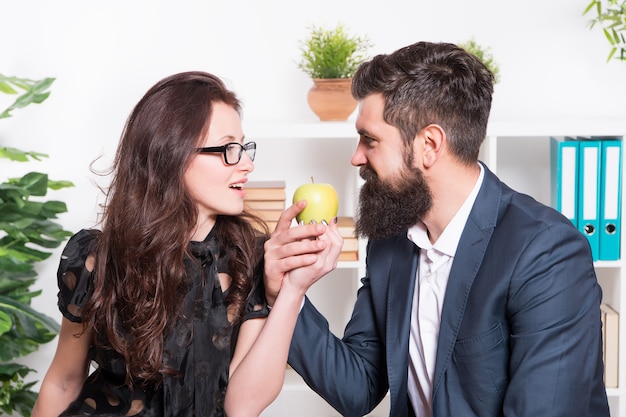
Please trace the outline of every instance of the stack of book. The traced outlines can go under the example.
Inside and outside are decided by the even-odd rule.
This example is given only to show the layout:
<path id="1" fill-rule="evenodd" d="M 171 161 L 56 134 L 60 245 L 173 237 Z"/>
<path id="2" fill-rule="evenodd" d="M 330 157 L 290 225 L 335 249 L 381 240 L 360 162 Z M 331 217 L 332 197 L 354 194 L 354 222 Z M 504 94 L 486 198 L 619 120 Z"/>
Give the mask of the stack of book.
<path id="1" fill-rule="evenodd" d="M 274 181 L 250 181 L 245 184 L 245 191 L 244 206 L 245 210 L 255 215 L 264 220 L 270 231 L 273 231 L 280 216 L 285 207 L 286 196 L 285 187 L 285 181 L 279 180 Z M 342 216 L 338 216 L 338 228 L 343 239 L 343 247 L 339 257 L 339 261 L 358 261 L 359 242 L 355 232 L 355 223 L 353 217 Z"/>
<path id="2" fill-rule="evenodd" d="M 285 191 L 285 181 L 278 180 L 276 181 L 250 181 L 246 183 L 245 188 L 244 208 L 248 211 L 258 216 L 266 222 L 270 231 L 273 231 L 280 216 L 285 207 L 286 192 Z"/>
<path id="3" fill-rule="evenodd" d="M 354 261 L 358 260 L 359 243 L 355 233 L 355 225 L 353 217 L 339 216 L 338 219 L 338 228 L 343 239 L 343 246 L 339 258 L 340 261 Z"/>
<path id="4" fill-rule="evenodd" d="M 618 312 L 604 302 L 601 306 L 602 332 L 604 367 L 604 380 L 606 388 L 618 388 L 619 353 L 619 316 Z"/>

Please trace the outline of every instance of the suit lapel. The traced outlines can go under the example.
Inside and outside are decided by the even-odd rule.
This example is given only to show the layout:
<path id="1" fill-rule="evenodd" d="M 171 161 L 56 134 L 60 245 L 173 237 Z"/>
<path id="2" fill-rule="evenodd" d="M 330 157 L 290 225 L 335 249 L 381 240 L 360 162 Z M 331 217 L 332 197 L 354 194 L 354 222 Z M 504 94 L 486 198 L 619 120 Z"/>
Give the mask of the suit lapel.
<path id="1" fill-rule="evenodd" d="M 433 399 L 437 393 L 437 390 L 450 361 L 464 313 L 467 299 L 471 286 L 482 263 L 485 252 L 496 224 L 502 196 L 502 192 L 499 180 L 483 164 L 484 172 L 484 180 L 460 239 L 450 273 L 447 286 L 442 313 L 438 343 L 433 389 Z"/>
<path id="2" fill-rule="evenodd" d="M 408 375 L 408 345 L 411 317 L 411 309 L 418 259 L 419 249 L 407 238 L 406 233 L 398 236 L 394 245 L 389 245 L 390 250 L 391 267 L 389 271 L 387 301 L 387 339 L 386 337 L 388 375 L 391 397 L 391 404 L 401 405 L 407 403 L 406 383 Z"/>

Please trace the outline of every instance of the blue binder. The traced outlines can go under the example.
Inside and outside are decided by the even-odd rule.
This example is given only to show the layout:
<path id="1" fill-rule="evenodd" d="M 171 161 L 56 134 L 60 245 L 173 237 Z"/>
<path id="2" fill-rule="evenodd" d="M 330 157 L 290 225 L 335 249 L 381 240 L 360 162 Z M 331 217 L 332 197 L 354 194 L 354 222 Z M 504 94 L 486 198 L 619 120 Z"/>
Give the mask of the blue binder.
<path id="1" fill-rule="evenodd" d="M 622 199 L 621 195 L 622 161 L 622 140 L 618 138 L 603 138 L 601 148 L 600 204 L 599 257 L 600 260 L 620 260 L 621 223 L 621 203 Z"/>
<path id="2" fill-rule="evenodd" d="M 588 240 L 590 245 L 594 261 L 599 259 L 599 240 L 600 218 L 599 214 L 600 204 L 600 183 L 601 141 L 587 138 L 579 138 L 579 167 L 580 171 L 579 175 L 578 214 L 578 228 Z"/>
<path id="3" fill-rule="evenodd" d="M 579 142 L 571 137 L 550 137 L 551 179 L 551 206 L 567 217 L 577 228 L 578 204 L 578 183 L 579 177 L 578 172 L 579 146 Z"/>

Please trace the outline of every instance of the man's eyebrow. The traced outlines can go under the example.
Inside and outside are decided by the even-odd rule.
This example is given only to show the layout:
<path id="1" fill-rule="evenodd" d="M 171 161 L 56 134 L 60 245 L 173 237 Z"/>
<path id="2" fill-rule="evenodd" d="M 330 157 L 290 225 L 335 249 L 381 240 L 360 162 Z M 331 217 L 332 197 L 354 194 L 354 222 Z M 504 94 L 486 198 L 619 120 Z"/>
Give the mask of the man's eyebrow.
<path id="1" fill-rule="evenodd" d="M 377 138 L 377 135 L 374 134 L 369 131 L 365 128 L 359 128 L 361 129 L 357 129 L 357 134 L 360 136 L 364 136 L 375 139 Z"/>

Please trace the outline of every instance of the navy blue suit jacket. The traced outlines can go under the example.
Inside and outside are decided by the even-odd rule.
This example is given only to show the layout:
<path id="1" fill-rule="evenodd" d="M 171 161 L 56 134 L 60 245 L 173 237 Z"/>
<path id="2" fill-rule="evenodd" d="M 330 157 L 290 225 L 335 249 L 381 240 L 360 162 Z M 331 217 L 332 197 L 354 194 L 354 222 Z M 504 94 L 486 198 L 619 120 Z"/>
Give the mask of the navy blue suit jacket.
<path id="1" fill-rule="evenodd" d="M 572 416 L 602 417 L 609 415 L 603 377 L 600 305 L 601 291 L 596 278 L 589 245 L 584 236 L 561 214 L 508 187 L 485 167 L 484 180 L 461 237 L 453 263 L 444 300 L 436 359 L 433 393 L 433 417 Z M 411 308 L 418 262 L 418 248 L 402 233 L 390 238 L 368 242 L 366 269 L 351 318 L 341 340 L 330 333 L 326 320 L 307 299 L 299 316 L 289 353 L 289 363 L 315 391 L 344 416 L 361 416 L 371 411 L 389 391 L 391 417 L 414 416 L 407 394 L 408 350 Z"/>

